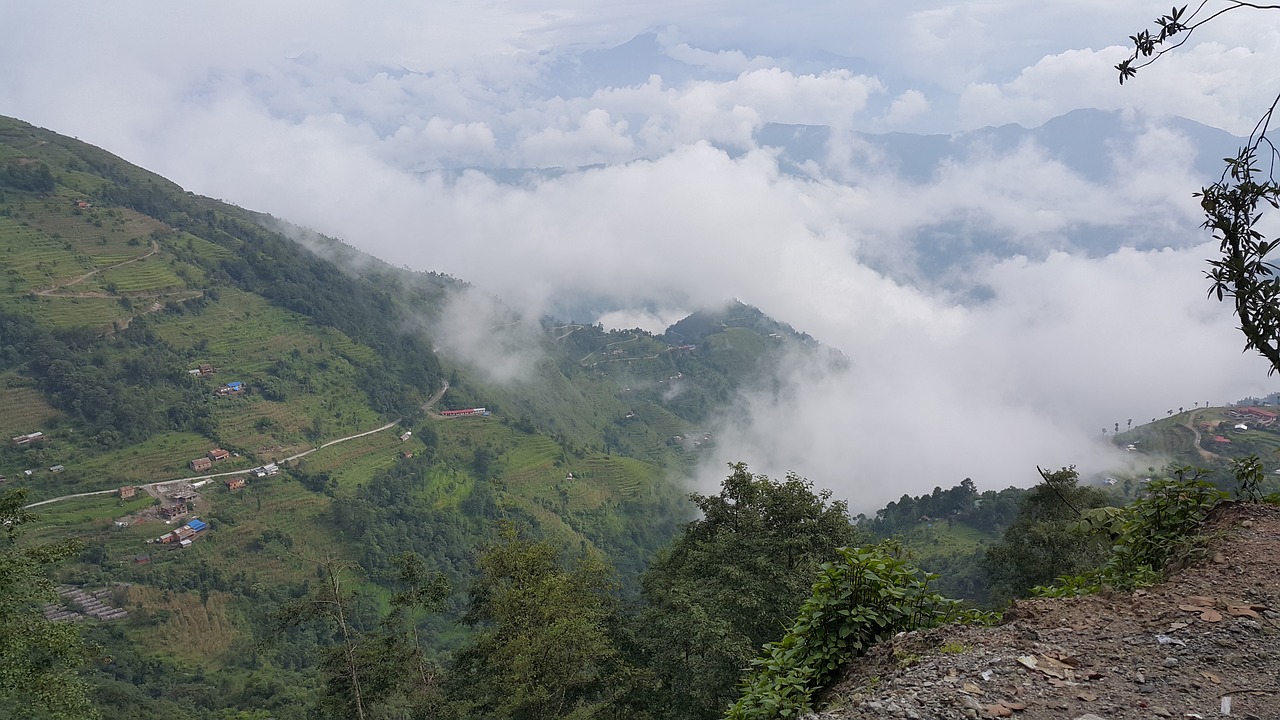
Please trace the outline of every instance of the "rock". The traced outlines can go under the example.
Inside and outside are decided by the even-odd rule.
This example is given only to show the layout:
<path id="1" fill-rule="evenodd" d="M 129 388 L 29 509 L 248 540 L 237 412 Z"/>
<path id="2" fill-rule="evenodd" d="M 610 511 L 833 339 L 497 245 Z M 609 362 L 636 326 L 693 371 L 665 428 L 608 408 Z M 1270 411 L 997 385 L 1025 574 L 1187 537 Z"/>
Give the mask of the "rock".
<path id="1" fill-rule="evenodd" d="M 1106 719 L 1092 713 L 1088 713 L 1084 714 L 1073 719 L 1075 720 L 1106 720 Z"/>
<path id="2" fill-rule="evenodd" d="M 963 708 L 977 712 L 981 712 L 985 707 L 976 699 L 968 695 L 961 695 L 961 704 Z"/>
<path id="3" fill-rule="evenodd" d="M 1171 668 L 1176 667 L 1179 663 L 1178 659 L 1174 657 L 1167 657 L 1162 661 L 1163 666 L 1167 668 Z"/>
<path id="4" fill-rule="evenodd" d="M 1172 713 L 1167 709 L 1161 706 L 1153 706 L 1149 709 L 1153 714 L 1159 717 L 1172 717 Z"/>

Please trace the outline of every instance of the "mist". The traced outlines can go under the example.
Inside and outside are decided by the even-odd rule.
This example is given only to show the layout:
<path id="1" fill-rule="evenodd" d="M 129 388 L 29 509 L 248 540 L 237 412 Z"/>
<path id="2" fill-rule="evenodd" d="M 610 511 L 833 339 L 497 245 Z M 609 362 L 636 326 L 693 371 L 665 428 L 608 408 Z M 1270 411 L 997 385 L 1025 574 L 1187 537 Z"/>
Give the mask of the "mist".
<path id="1" fill-rule="evenodd" d="M 1263 360 L 1246 353 L 1228 308 L 1205 299 L 1204 260 L 1217 252 L 1202 231 L 1194 192 L 1205 183 L 1204 164 L 1221 158 L 1171 118 L 1180 116 L 1238 136 L 1249 132 L 1280 59 L 1280 31 L 1227 17 L 1122 89 L 1113 74 L 1127 37 L 1165 9 L 1088 2 L 871 5 L 744 3 L 730 17 L 718 3 L 571 3 L 553 7 L 387 3 L 374 7 L 337 0 L 261 8 L 233 2 L 195 9 L 154 2 L 118 7 L 87 3 L 14 7 L 13 25 L 28 29 L 0 47 L 0 111 L 97 144 L 198 191 L 335 236 L 393 265 L 451 274 L 475 287 L 452 298 L 433 335 L 441 353 L 496 383 L 522 383 L 536 367 L 540 317 L 659 331 L 686 313 L 738 297 L 847 355 L 844 370 L 789 361 L 767 391 L 746 391 L 717 423 L 717 452 L 692 481 L 707 489 L 733 460 L 779 476 L 792 469 L 862 508 L 971 477 L 984 489 L 1033 483 L 1036 465 L 1104 469 L 1121 460 L 1100 439 L 1100 429 L 1206 400 L 1221 403 L 1274 390 Z M 1068 127 L 1071 142 L 1054 147 L 1028 135 L 1012 145 L 970 143 L 914 174 L 902 165 L 979 127 L 1003 137 L 1082 108 L 1108 111 L 1106 138 L 1092 126 Z M 761 133 L 778 125 L 827 138 L 809 146 L 764 144 Z M 906 149 L 892 158 L 868 137 Z"/>

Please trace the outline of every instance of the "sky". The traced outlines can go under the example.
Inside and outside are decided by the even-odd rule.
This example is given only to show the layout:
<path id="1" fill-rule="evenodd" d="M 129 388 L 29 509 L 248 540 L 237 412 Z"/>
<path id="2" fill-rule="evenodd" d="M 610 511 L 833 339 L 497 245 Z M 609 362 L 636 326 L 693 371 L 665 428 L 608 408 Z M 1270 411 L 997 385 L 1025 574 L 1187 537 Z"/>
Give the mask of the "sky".
<path id="1" fill-rule="evenodd" d="M 841 373 L 788 362 L 784 393 L 746 393 L 717 425 L 723 442 L 698 481 L 711 488 L 732 459 L 777 476 L 794 469 L 863 509 L 971 476 L 982 488 L 1034 483 L 1036 465 L 1104 471 L 1124 461 L 1099 442 L 1100 430 L 1199 403 L 1219 404 L 1276 390 L 1261 359 L 1246 355 L 1228 310 L 1205 299 L 1204 260 L 1213 254 L 1193 197 L 1215 157 L 1174 116 L 1237 135 L 1246 135 L 1280 82 L 1280 15 L 1231 13 L 1196 33 L 1188 44 L 1120 87 L 1113 66 L 1126 56 L 1126 39 L 1167 9 L 1162 4 L 1090 0 L 862 3 L 692 0 L 645 2 L 251 2 L 12 3 L 4 14 L 15 29 L 0 47 L 0 112 L 91 142 L 199 192 L 271 214 L 341 239 L 394 264 L 455 274 L 525 313 L 655 330 L 695 309 L 738 298 L 846 353 L 851 367 Z M 1083 124 L 1068 124 L 1066 146 L 1029 133 L 1002 144 L 980 129 L 1015 124 L 1029 129 L 1083 108 L 1106 111 L 1106 139 Z M 938 136 L 956 148 L 913 176 L 881 141 L 888 132 Z M 779 124 L 821 127 L 826 135 L 807 152 L 762 141 Z M 468 338 L 487 320 L 461 301 L 451 335 Z M 518 383 L 520 363 L 504 357 L 499 375 Z M 1081 153 L 1102 170 L 1081 170 Z"/>

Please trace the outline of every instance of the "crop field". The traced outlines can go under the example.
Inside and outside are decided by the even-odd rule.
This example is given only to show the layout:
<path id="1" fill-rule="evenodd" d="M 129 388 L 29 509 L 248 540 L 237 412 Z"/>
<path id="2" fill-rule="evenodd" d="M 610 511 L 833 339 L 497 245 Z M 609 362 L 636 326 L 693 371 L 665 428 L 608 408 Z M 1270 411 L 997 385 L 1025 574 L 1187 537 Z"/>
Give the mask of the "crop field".
<path id="1" fill-rule="evenodd" d="M 376 472 L 391 466 L 403 451 L 421 451 L 422 445 L 412 439 L 402 443 L 397 437 L 403 430 L 398 427 L 393 428 L 325 448 L 309 455 L 301 461 L 300 469 L 306 472 L 331 472 L 342 488 L 351 487 L 366 481 Z"/>
<path id="2" fill-rule="evenodd" d="M 205 601 L 199 592 L 178 593 L 140 585 L 129 587 L 128 606 L 141 605 L 152 613 L 162 613 L 166 620 L 153 626 L 141 628 L 135 634 L 138 642 L 148 653 L 211 670 L 221 667 L 238 633 L 232 620 L 234 596 L 226 592 L 210 591 Z M 207 541 L 207 537 L 195 541 L 191 549 L 183 550 L 158 549 L 151 552 L 192 553 L 196 545 Z"/>
<path id="3" fill-rule="evenodd" d="M 56 237 L 72 245 L 75 252 L 89 255 L 106 254 L 118 254 L 137 256 L 147 251 L 149 245 L 147 238 L 153 231 L 164 229 L 164 224 L 125 208 L 100 209 L 96 208 L 76 209 L 70 199 L 58 198 L 43 203 L 32 225 L 52 237 Z M 141 241 L 139 245 L 129 246 L 129 240 Z"/>
<path id="4" fill-rule="evenodd" d="M 87 298 L 41 297 L 36 299 L 35 303 L 24 307 L 25 311 L 42 324 L 52 327 L 63 329 L 76 327 L 109 328 L 115 323 L 129 318 L 132 313 L 122 307 L 117 299 L 109 298 Z"/>
<path id="5" fill-rule="evenodd" d="M 8 442 L 12 436 L 38 431 L 50 419 L 59 415 L 58 411 L 48 404 L 37 390 L 26 385 L 25 380 L 11 373 L 0 375 L 0 441 Z"/>
<path id="6" fill-rule="evenodd" d="M 234 257 L 234 252 L 219 245 L 185 232 L 181 232 L 171 239 L 164 239 L 160 241 L 162 247 L 182 249 L 195 254 L 204 259 L 219 260 Z"/>
<path id="7" fill-rule="evenodd" d="M 218 301 L 209 305 L 198 317 L 167 317 L 155 325 L 159 335 L 177 347 L 202 347 L 206 359 L 225 370 L 220 376 L 263 372 L 278 358 L 295 349 L 301 351 L 327 349 L 331 343 L 344 347 L 354 344 L 344 335 L 333 330 L 314 326 L 304 317 L 272 305 L 260 298 L 237 290 L 223 289 Z"/>
<path id="8" fill-rule="evenodd" d="M 65 241 L 57 240 L 30 226 L 27 221 L 9 217 L 0 217 L 0 264 L 6 268 L 7 283 L 15 292 L 23 292 L 34 288 L 52 285 L 58 279 L 81 275 L 92 269 L 92 262 L 87 258 L 67 249 Z"/>
<path id="9" fill-rule="evenodd" d="M 177 275 L 164 256 L 158 254 L 125 265 L 100 272 L 83 285 L 86 290 L 98 290 L 105 289 L 112 292 L 125 293 L 183 287 L 187 287 L 187 281 Z M 74 289 L 79 289 L 81 285 L 75 285 Z"/>
<path id="10" fill-rule="evenodd" d="M 31 509 L 36 517 L 28 527 L 34 540 L 54 540 L 64 538 L 66 532 L 72 529 L 94 533 L 117 534 L 113 526 L 113 521 L 130 513 L 142 510 L 154 504 L 156 500 L 144 492 L 140 492 L 133 499 L 122 500 L 116 495 L 97 496 L 78 498 Z M 128 535 L 137 536 L 139 531 L 136 526 L 129 529 Z M 162 533 L 148 531 L 145 536 L 153 537 Z"/>

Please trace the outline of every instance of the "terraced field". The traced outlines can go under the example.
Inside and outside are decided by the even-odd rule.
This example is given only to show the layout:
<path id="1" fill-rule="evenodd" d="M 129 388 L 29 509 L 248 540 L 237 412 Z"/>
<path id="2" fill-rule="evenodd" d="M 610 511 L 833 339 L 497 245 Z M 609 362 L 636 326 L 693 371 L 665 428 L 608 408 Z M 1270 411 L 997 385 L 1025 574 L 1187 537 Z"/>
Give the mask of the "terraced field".
<path id="1" fill-rule="evenodd" d="M 52 238 L 29 224 L 27 220 L 0 216 L 0 265 L 4 265 L 8 292 L 18 293 L 53 284 L 57 279 L 73 277 L 92 270 L 93 262 L 89 257 L 79 255 L 66 247 L 69 243 Z"/>
<path id="2" fill-rule="evenodd" d="M 0 374 L 0 441 L 7 442 L 10 437 L 40 430 L 51 419 L 58 416 L 59 412 L 48 404 L 37 390 L 28 386 L 27 381 L 12 373 Z"/>
<path id="3" fill-rule="evenodd" d="M 110 328 L 117 323 L 124 323 L 138 311 L 126 309 L 117 298 L 85 298 L 39 297 L 22 306 L 23 311 L 29 314 L 42 324 L 62 329 L 79 327 L 102 328 Z"/>
<path id="4" fill-rule="evenodd" d="M 188 281 L 179 276 L 164 256 L 156 255 L 100 272 L 88 281 L 67 289 L 97 290 L 123 294 L 162 290 L 188 287 Z M 198 283 L 200 279 L 194 269 L 184 269 L 191 281 Z"/>

